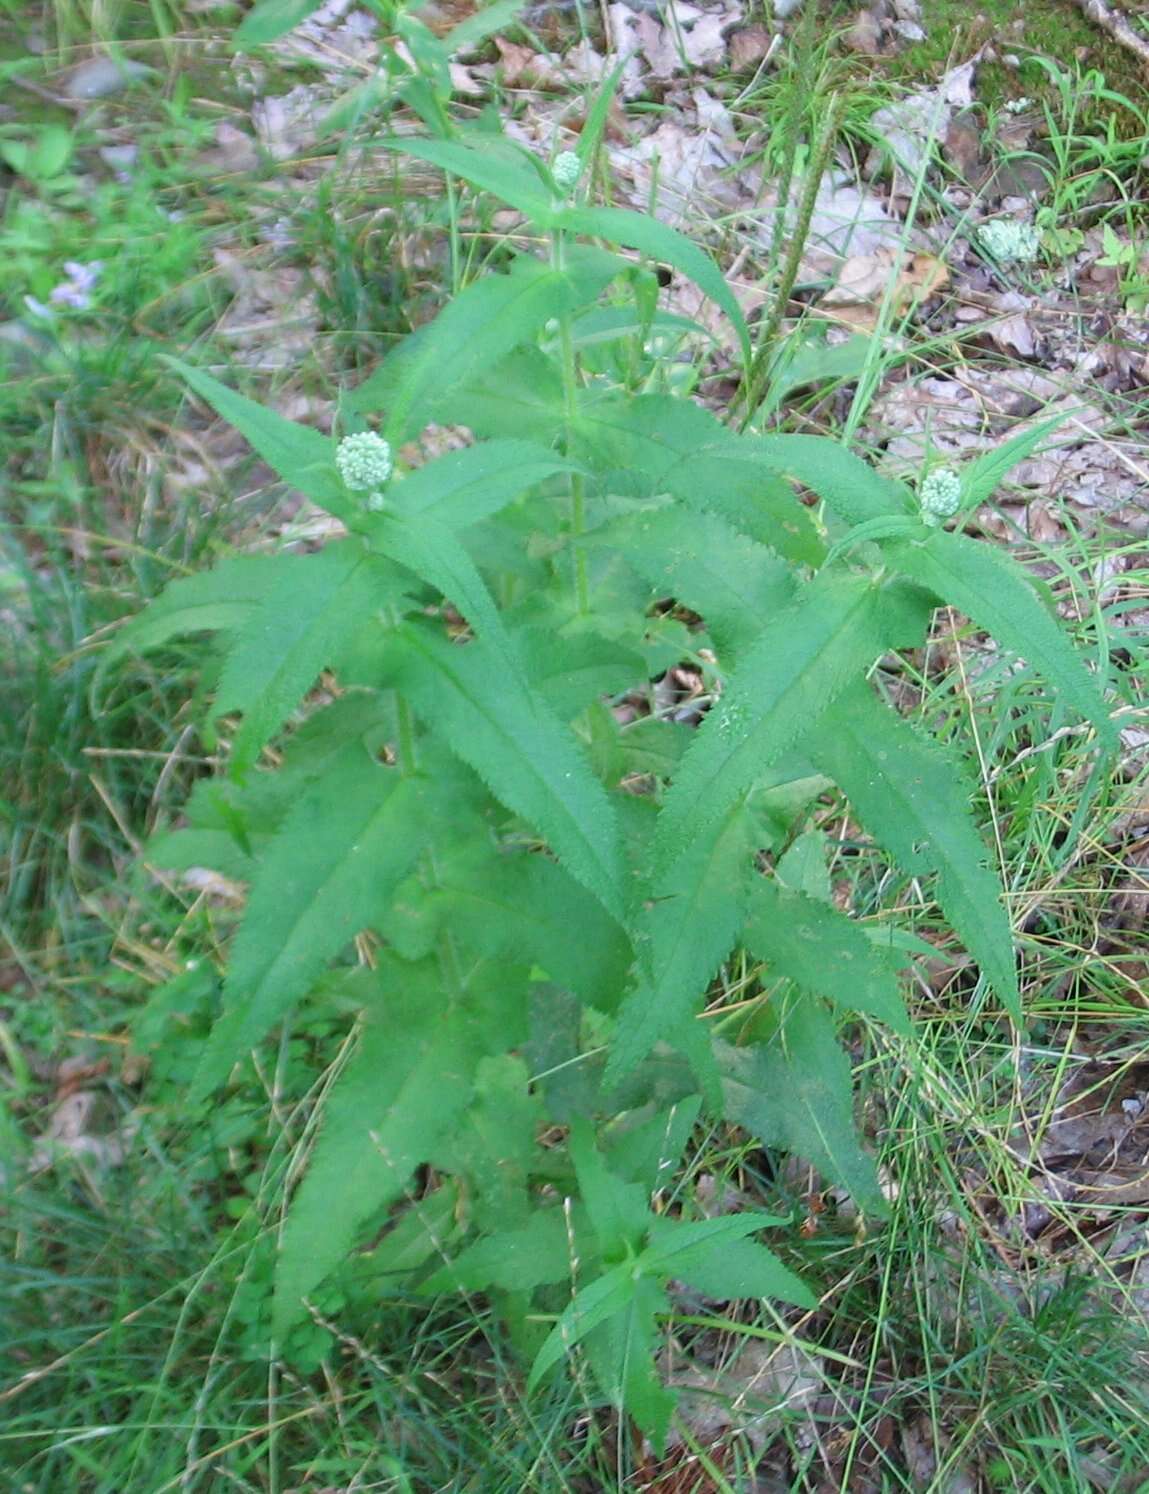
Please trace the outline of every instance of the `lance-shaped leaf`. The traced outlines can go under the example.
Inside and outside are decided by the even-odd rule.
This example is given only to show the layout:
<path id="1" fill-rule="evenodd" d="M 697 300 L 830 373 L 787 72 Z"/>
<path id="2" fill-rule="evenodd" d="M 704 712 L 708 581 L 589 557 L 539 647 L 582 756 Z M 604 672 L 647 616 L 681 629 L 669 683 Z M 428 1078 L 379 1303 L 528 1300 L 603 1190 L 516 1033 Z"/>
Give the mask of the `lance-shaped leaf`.
<path id="1" fill-rule="evenodd" d="M 437 857 L 435 885 L 427 887 L 413 877 L 396 897 L 384 930 L 407 957 L 418 958 L 435 948 L 441 935 L 448 932 L 457 949 L 492 960 L 527 959 L 587 1003 L 609 1009 L 616 1005 L 632 956 L 629 942 L 619 926 L 592 896 L 559 865 L 544 855 L 506 852 L 483 840 Z"/>
<path id="2" fill-rule="evenodd" d="M 611 491 L 646 497 L 668 493 L 697 513 L 717 513 L 733 527 L 798 563 L 817 564 L 824 549 L 810 513 L 802 506 L 790 485 L 756 453 L 754 442 L 725 428 L 710 411 L 689 401 L 657 394 L 631 398 L 623 396 L 593 399 L 582 403 L 572 429 L 572 452 L 605 476 Z"/>
<path id="3" fill-rule="evenodd" d="M 711 979 L 736 942 L 745 912 L 745 891 L 752 873 L 752 823 L 742 796 L 723 817 L 693 843 L 636 918 L 634 938 L 639 958 L 638 984 L 623 1002 L 610 1048 L 604 1084 L 609 1088 L 634 1070 L 659 1041 L 680 1033 L 685 1023 L 692 1019 Z"/>
<path id="4" fill-rule="evenodd" d="M 293 29 L 320 7 L 321 0 L 260 0 L 243 19 L 235 34 L 235 46 L 241 50 L 252 48 L 276 40 Z"/>
<path id="5" fill-rule="evenodd" d="M 1020 1003 L 1010 922 L 1003 904 L 1000 880 L 986 867 L 987 851 L 969 816 L 974 788 L 953 758 L 882 704 L 868 686 L 861 683 L 842 696 L 809 746 L 812 757 L 844 792 L 859 819 L 909 874 L 937 873 L 937 901 L 994 990 L 1016 1018 L 1020 1018 Z"/>
<path id="6" fill-rule="evenodd" d="M 756 1212 L 741 1213 L 688 1223 L 662 1216 L 651 1220 L 650 1243 L 640 1259 L 646 1265 L 718 1298 L 761 1297 L 777 1298 L 804 1308 L 815 1308 L 817 1300 L 807 1286 L 768 1249 L 745 1238 L 761 1229 L 784 1222 L 776 1217 Z"/>
<path id="7" fill-rule="evenodd" d="M 223 1081 L 234 1064 L 307 993 L 326 964 L 346 947 L 353 937 L 381 917 L 394 891 L 421 851 L 431 806 L 426 782 L 381 765 L 365 752 L 346 760 L 341 773 L 324 776 L 309 787 L 263 852 L 241 927 L 233 943 L 224 994 L 224 1010 L 205 1048 L 194 1088 L 200 1099 Z"/>
<path id="8" fill-rule="evenodd" d="M 543 835 L 567 870 L 597 897 L 611 915 L 622 920 L 625 901 L 622 880 L 620 843 L 612 805 L 569 732 L 518 675 L 507 672 L 501 653 L 482 640 L 454 647 L 430 631 L 408 625 L 397 633 L 395 651 L 399 680 L 429 730 L 481 776 L 498 798 Z"/>
<path id="9" fill-rule="evenodd" d="M 488 191 L 542 226 L 546 226 L 552 215 L 553 206 L 541 176 L 524 153 L 499 137 L 488 138 L 486 150 L 460 141 L 404 136 L 379 139 L 372 143 L 376 148 L 408 155 L 426 161 L 482 190 Z"/>
<path id="10" fill-rule="evenodd" d="M 793 434 L 745 438 L 760 462 L 779 473 L 796 480 L 816 494 L 841 518 L 853 526 L 889 517 L 912 515 L 917 511 L 912 496 L 904 485 L 878 473 L 862 459 L 839 444 L 821 437 Z"/>
<path id="11" fill-rule="evenodd" d="M 188 385 L 244 436 L 253 448 L 284 481 L 333 514 L 346 520 L 354 515 L 355 505 L 346 492 L 334 465 L 335 446 L 331 438 L 317 430 L 293 422 L 239 394 L 211 376 L 174 358 L 166 357 L 166 361 L 178 372 Z"/>
<path id="12" fill-rule="evenodd" d="M 888 1213 L 872 1159 L 859 1147 L 854 1124 L 851 1062 L 836 1040 L 834 1023 L 817 997 L 803 993 L 790 998 L 779 1020 L 779 1029 L 771 1039 L 746 1048 L 719 1045 L 719 1063 L 725 1076 L 726 1118 L 755 1134 L 765 1146 L 782 1148 L 812 1164 L 819 1171 L 845 1187 L 859 1204 L 880 1215 Z"/>
<path id="13" fill-rule="evenodd" d="M 770 966 L 771 972 L 788 978 L 806 990 L 831 998 L 842 1008 L 874 1015 L 900 1032 L 908 1032 L 908 1019 L 895 975 L 862 929 L 837 909 L 760 875 L 751 882 L 748 895 L 748 916 L 742 938 L 751 952 Z"/>
<path id="14" fill-rule="evenodd" d="M 385 410 L 385 436 L 396 443 L 418 434 L 428 422 L 450 413 L 452 419 L 459 418 L 450 401 L 454 391 L 485 376 L 521 344 L 531 344 L 548 321 L 590 302 L 623 267 L 613 256 L 590 251 L 560 271 L 526 255 L 516 260 L 507 274 L 482 276 L 455 296 L 433 320 L 405 339 L 351 396 L 351 407 L 361 411 Z"/>
<path id="15" fill-rule="evenodd" d="M 775 552 L 740 533 L 712 513 L 691 513 L 676 504 L 614 520 L 590 536 L 592 545 L 602 544 L 625 555 L 632 566 L 655 588 L 658 597 L 671 597 L 701 614 L 725 664 L 733 661 L 772 619 L 793 601 L 797 584 L 794 572 Z"/>
<path id="16" fill-rule="evenodd" d="M 689 238 L 652 217 L 617 208 L 570 207 L 555 217 L 556 226 L 583 235 L 599 237 L 635 250 L 652 258 L 669 264 L 692 280 L 729 318 L 738 338 L 744 362 L 748 365 L 751 357 L 749 332 L 739 303 L 715 262 Z"/>
<path id="17" fill-rule="evenodd" d="M 537 1208 L 521 1228 L 496 1232 L 474 1242 L 420 1286 L 419 1295 L 435 1295 L 448 1290 L 484 1290 L 493 1286 L 508 1291 L 530 1291 L 539 1285 L 559 1283 L 568 1279 L 571 1273 L 571 1237 L 565 1212 L 561 1207 Z"/>
<path id="18" fill-rule="evenodd" d="M 1009 471 L 1032 454 L 1043 441 L 1065 422 L 1068 414 L 1062 413 L 1039 423 L 982 454 L 961 471 L 962 509 L 966 510 L 988 500 Z"/>
<path id="19" fill-rule="evenodd" d="M 1025 572 L 997 547 L 940 529 L 923 542 L 891 544 L 884 549 L 884 558 L 942 601 L 956 607 L 995 636 L 999 642 L 1030 662 L 1082 716 L 1093 722 L 1105 747 L 1114 748 L 1118 739 L 1105 700 L 1063 630 L 1038 599 Z"/>
<path id="20" fill-rule="evenodd" d="M 813 728 L 828 705 L 882 653 L 889 637 L 880 587 L 858 576 L 822 574 L 803 592 L 798 601 L 766 627 L 729 680 L 720 702 L 705 718 L 667 793 L 656 831 L 654 864 L 671 870 L 692 844 L 708 834 L 737 800 L 796 741 Z M 660 891 L 667 878 L 665 873 L 654 890 Z"/>
<path id="21" fill-rule="evenodd" d="M 511 675 L 523 682 L 526 678 L 523 664 L 483 579 L 461 542 L 449 529 L 429 518 L 402 518 L 396 515 L 372 531 L 372 542 L 379 551 L 407 568 L 434 587 L 459 610 Z"/>
<path id="22" fill-rule="evenodd" d="M 394 985 L 366 1025 L 357 1050 L 337 1080 L 326 1103 L 321 1133 L 305 1176 L 291 1204 L 276 1273 L 273 1331 L 278 1339 L 307 1311 L 303 1299 L 348 1255 L 364 1222 L 400 1197 L 413 1172 L 454 1129 L 469 1104 L 482 1047 L 473 1028 L 448 1007 L 436 989 L 434 976 L 411 969 L 393 974 Z"/>
<path id="23" fill-rule="evenodd" d="M 336 663 L 342 641 L 354 633 L 362 618 L 381 607 L 391 594 L 386 573 L 357 541 L 331 545 L 294 566 L 283 568 L 265 595 L 253 625 L 243 630 L 229 653 L 217 688 L 214 711 L 217 717 L 239 711 L 244 717 L 232 744 L 230 769 L 234 777 L 242 778 L 315 681 L 323 668 Z"/>
<path id="24" fill-rule="evenodd" d="M 389 505 L 409 519 L 430 519 L 453 531 L 459 531 L 496 513 L 531 488 L 555 474 L 572 471 L 576 466 L 535 441 L 505 439 L 483 442 L 448 453 L 426 464 L 391 485 L 387 495 Z M 362 531 L 371 536 L 385 529 L 391 517 L 381 515 L 365 523 Z"/>
<path id="25" fill-rule="evenodd" d="M 292 555 L 254 556 L 243 555 L 226 558 L 209 571 L 173 580 L 157 598 L 119 629 L 101 658 L 99 675 L 123 657 L 158 647 L 175 637 L 202 632 L 237 632 L 243 628 L 284 574 L 299 575 L 306 558 Z"/>

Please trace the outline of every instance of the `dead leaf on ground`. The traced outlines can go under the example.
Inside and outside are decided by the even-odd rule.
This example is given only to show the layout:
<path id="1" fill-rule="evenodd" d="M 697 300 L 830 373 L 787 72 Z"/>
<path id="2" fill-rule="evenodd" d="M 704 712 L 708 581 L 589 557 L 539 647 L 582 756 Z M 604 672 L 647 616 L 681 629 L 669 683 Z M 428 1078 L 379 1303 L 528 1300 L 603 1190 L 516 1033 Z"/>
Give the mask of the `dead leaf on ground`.
<path id="1" fill-rule="evenodd" d="M 888 298 L 890 313 L 896 317 L 946 287 L 949 282 L 949 271 L 941 260 L 927 253 L 907 253 L 880 247 L 871 254 L 851 256 L 843 266 L 835 286 L 820 298 L 817 309 L 832 316 L 834 320 L 862 330 L 872 330 L 877 326 L 883 305 Z"/>
<path id="2" fill-rule="evenodd" d="M 735 30 L 728 39 L 730 66 L 736 72 L 746 71 L 757 67 L 772 56 L 780 39 L 780 33 L 772 33 L 760 25 L 752 25 Z"/>

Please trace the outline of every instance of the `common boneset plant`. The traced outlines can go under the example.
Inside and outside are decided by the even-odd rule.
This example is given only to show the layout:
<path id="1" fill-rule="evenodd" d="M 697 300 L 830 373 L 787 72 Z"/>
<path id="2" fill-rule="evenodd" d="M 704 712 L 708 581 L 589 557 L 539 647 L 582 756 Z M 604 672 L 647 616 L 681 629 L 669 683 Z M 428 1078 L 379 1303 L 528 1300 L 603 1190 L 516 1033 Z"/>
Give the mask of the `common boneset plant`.
<path id="1" fill-rule="evenodd" d="M 1099 688 L 1026 575 L 1001 553 L 945 527 L 1048 432 L 1048 425 L 955 473 L 927 478 L 919 498 L 827 438 L 736 433 L 706 408 L 670 393 L 650 339 L 680 336 L 685 323 L 658 310 L 656 276 L 602 240 L 660 260 L 694 280 L 729 316 L 748 372 L 752 339 L 726 282 L 699 247 L 649 218 L 572 199 L 605 106 L 574 159 L 560 154 L 555 170 L 492 138 L 383 140 L 507 202 L 552 243 L 471 284 L 344 399 L 340 440 L 285 420 L 190 366 L 181 374 L 291 484 L 344 523 L 347 535 L 314 554 L 238 555 L 173 585 L 116 639 L 110 660 L 195 632 L 216 635 L 213 719 L 233 718 L 224 773 L 195 787 L 183 827 L 152 842 L 147 861 L 170 870 L 207 865 L 250 886 L 193 1098 L 211 1097 L 247 1053 L 307 1000 L 353 1002 L 363 1013 L 356 1052 L 331 1086 L 317 1143 L 289 1207 L 277 1268 L 272 1332 L 279 1344 L 354 1245 L 372 1238 L 379 1272 L 422 1292 L 481 1291 L 493 1297 L 532 1359 L 532 1386 L 583 1353 L 601 1389 L 661 1443 L 675 1403 L 655 1371 L 656 1334 L 675 1280 L 720 1301 L 751 1295 L 811 1307 L 815 1294 L 754 1236 L 783 1222 L 750 1212 L 709 1219 L 654 1205 L 703 1113 L 799 1154 L 875 1215 L 886 1210 L 873 1163 L 854 1135 L 850 1064 L 835 1031 L 852 1012 L 907 1030 L 897 972 L 913 939 L 851 918 L 834 907 L 810 806 L 835 787 L 905 874 L 931 879 L 940 907 L 1006 1010 L 1020 1016 L 1011 927 L 955 762 L 888 705 L 871 674 L 877 661 L 923 644 L 936 605 L 950 603 L 1025 658 L 1109 744 L 1114 732 Z M 623 726 L 608 703 L 686 659 L 703 667 L 714 703 L 695 729 L 653 713 Z M 394 457 L 432 421 L 467 427 L 473 443 L 405 469 Z M 736 949 L 745 957 L 737 1002 L 725 1003 L 710 983 Z"/>

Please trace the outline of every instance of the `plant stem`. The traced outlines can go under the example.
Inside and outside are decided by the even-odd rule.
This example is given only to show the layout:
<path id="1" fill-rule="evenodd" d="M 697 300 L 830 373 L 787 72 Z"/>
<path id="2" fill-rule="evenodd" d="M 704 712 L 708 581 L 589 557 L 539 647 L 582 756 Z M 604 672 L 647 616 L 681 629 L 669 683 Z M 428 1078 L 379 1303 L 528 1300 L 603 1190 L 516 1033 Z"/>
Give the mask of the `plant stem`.
<path id="1" fill-rule="evenodd" d="M 572 472 L 569 479 L 571 508 L 570 522 L 576 608 L 581 616 L 590 612 L 586 557 L 580 542 L 585 526 L 585 492 L 582 474 Z M 566 432 L 566 446 L 569 455 L 578 408 L 578 372 L 569 311 L 564 310 L 558 318 Z M 556 271 L 564 268 L 564 230 L 555 229 L 552 246 L 552 262 Z"/>
<path id="2" fill-rule="evenodd" d="M 798 273 L 823 174 L 835 141 L 841 109 L 841 95 L 835 94 L 830 99 L 822 129 L 809 155 L 797 221 L 784 264 L 769 318 L 759 340 L 744 387 L 745 411 L 739 430 L 746 430 L 762 401 L 778 334 Z"/>

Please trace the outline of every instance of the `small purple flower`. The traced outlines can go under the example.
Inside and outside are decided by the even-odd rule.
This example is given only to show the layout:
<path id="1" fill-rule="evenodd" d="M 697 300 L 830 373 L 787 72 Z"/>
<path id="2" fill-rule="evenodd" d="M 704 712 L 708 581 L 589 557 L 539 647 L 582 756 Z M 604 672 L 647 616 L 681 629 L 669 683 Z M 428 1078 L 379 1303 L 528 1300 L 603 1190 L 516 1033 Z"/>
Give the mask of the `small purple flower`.
<path id="1" fill-rule="evenodd" d="M 104 262 L 96 261 L 85 264 L 68 260 L 63 266 L 68 279 L 55 287 L 50 294 L 49 301 L 54 304 L 67 306 L 79 310 L 89 309 L 91 302 L 91 294 L 102 272 Z"/>

